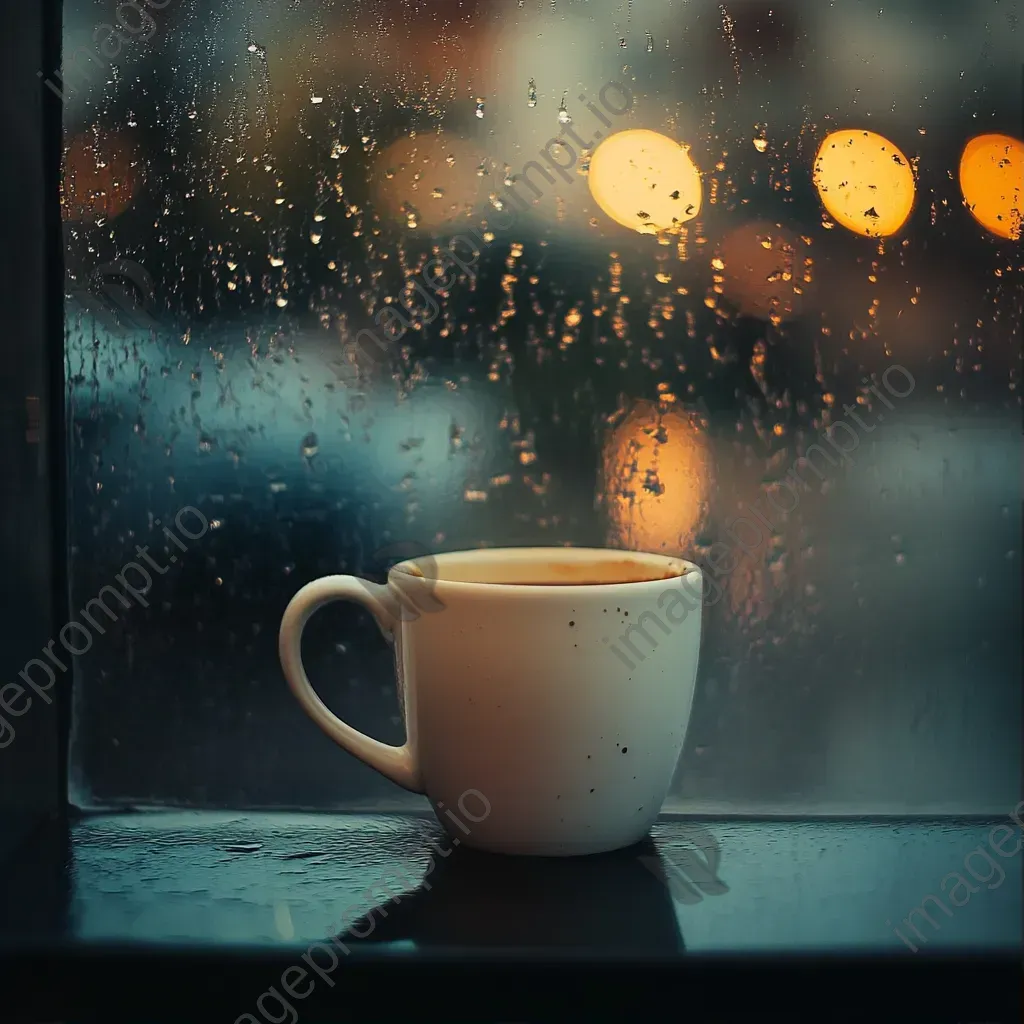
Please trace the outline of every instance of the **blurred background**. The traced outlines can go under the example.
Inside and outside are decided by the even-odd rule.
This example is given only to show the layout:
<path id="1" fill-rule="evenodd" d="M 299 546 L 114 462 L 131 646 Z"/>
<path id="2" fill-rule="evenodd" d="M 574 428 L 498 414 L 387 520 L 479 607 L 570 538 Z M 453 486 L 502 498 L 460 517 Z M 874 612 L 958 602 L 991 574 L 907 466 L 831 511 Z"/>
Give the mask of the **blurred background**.
<path id="1" fill-rule="evenodd" d="M 77 660 L 70 791 L 79 806 L 410 807 L 420 803 L 334 747 L 290 697 L 276 659 L 277 622 L 293 592 L 319 574 L 349 572 L 380 579 L 398 555 L 487 545 L 574 544 L 658 550 L 702 560 L 756 504 L 772 526 L 720 583 L 723 597 L 708 610 L 695 710 L 669 807 L 775 813 L 1007 813 L 1021 794 L 1021 335 L 1024 306 L 1021 4 L 1012 0 L 832 0 L 323 0 L 315 5 L 243 0 L 215 7 L 179 0 L 145 10 L 154 31 L 113 34 L 115 3 L 65 0 L 65 212 L 72 607 L 81 609 L 145 544 L 161 566 L 173 551 L 160 528 L 191 504 L 212 523 L 153 587 Z M 336 604 L 308 626 L 305 663 L 325 702 L 357 727 L 392 743 L 404 735 L 388 650 L 365 613 Z M 370 351 L 352 340 L 401 297 L 453 235 L 477 232 L 475 268 L 453 271 L 434 315 Z M 142 267 L 117 283 L 136 297 L 137 316 L 105 313 L 95 271 L 123 260 Z M 798 460 L 830 431 L 851 453 L 808 468 Z M 561 175 L 545 159 L 569 163 L 554 139 L 569 128 L 576 161 Z M 793 501 L 782 481 L 797 467 L 808 484 Z M 509 189 L 526 201 L 509 215 Z"/>

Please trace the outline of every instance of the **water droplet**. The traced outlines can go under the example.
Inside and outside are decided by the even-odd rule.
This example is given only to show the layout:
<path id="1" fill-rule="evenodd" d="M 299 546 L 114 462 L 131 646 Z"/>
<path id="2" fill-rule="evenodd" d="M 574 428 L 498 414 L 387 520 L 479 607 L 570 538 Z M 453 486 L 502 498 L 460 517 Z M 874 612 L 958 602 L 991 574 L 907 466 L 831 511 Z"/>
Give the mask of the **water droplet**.
<path id="1" fill-rule="evenodd" d="M 558 112 L 558 123 L 565 124 L 571 123 L 571 118 L 566 108 L 565 95 L 563 95 Z"/>
<path id="2" fill-rule="evenodd" d="M 418 228 L 419 212 L 410 202 L 402 203 L 401 210 L 406 217 L 407 228 L 414 229 Z"/>
<path id="3" fill-rule="evenodd" d="M 537 89 L 535 81 L 532 77 L 528 84 L 528 107 L 532 108 L 537 105 Z"/>
<path id="4" fill-rule="evenodd" d="M 316 432 L 310 432 L 302 439 L 301 446 L 301 454 L 307 459 L 311 458 L 317 454 L 319 450 L 319 441 Z"/>
<path id="5" fill-rule="evenodd" d="M 652 34 L 649 31 L 647 34 L 646 52 L 650 53 L 653 52 L 654 46 L 654 42 Z"/>
<path id="6" fill-rule="evenodd" d="M 477 97 L 476 101 L 475 116 L 481 119 L 484 117 L 485 107 L 485 100 L 481 97 Z"/>

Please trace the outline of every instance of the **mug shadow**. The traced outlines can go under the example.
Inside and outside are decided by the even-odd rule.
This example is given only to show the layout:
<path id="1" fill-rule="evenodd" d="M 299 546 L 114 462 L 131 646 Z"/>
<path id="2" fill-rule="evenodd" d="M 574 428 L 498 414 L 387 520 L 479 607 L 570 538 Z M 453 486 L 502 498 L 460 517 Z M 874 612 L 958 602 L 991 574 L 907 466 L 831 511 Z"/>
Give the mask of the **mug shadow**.
<path id="1" fill-rule="evenodd" d="M 632 847 L 611 853 L 575 858 L 545 858 L 491 854 L 460 847 L 435 860 L 435 868 L 424 876 L 420 887 L 381 903 L 351 925 L 339 938 L 346 943 L 411 941 L 422 947 L 510 947 L 525 951 L 585 949 L 599 953 L 653 957 L 680 954 L 685 948 L 664 871 L 651 869 L 662 861 L 654 842 L 649 838 Z"/>

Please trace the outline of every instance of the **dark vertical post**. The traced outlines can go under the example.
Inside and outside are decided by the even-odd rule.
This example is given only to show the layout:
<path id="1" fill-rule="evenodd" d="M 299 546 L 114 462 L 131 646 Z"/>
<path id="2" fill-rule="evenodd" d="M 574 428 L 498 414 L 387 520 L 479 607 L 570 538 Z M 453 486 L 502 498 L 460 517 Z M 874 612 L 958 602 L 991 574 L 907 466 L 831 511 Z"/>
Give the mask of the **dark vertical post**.
<path id="1" fill-rule="evenodd" d="M 0 775 L 0 857 L 38 821 L 64 809 L 66 788 L 66 742 L 71 679 L 57 680 L 48 702 L 25 686 L 19 674 L 67 621 L 63 349 L 63 287 L 59 185 L 61 149 L 61 101 L 43 82 L 60 64 L 61 5 L 59 0 L 39 0 L 6 7 L 4 32 L 0 33 L 0 90 L 5 157 L 0 167 L 0 222 L 3 226 L 0 265 L 0 562 L 0 714 Z"/>

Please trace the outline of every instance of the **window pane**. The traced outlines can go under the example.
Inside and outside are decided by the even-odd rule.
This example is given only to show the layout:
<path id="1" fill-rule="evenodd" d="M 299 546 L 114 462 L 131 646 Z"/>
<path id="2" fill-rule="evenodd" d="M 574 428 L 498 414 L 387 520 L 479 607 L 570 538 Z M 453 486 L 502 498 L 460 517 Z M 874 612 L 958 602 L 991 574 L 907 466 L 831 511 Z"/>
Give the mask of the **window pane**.
<path id="1" fill-rule="evenodd" d="M 282 679 L 275 644 L 281 612 L 300 585 L 329 572 L 381 578 L 404 555 L 490 545 L 603 545 L 684 554 L 705 564 L 710 582 L 696 704 L 672 799 L 674 807 L 820 811 L 1006 811 L 1019 790 L 1021 190 L 1021 30 L 1015 5 L 991 1 L 688 2 L 323 0 L 315 5 L 141 0 L 130 5 L 67 0 L 64 77 L 48 76 L 65 97 L 65 216 L 72 604 L 82 612 L 50 651 L 57 669 L 76 671 L 72 793 L 78 802 L 333 807 L 419 803 L 337 749 L 302 713 Z M 309 674 L 332 709 L 379 739 L 400 743 L 403 729 L 389 651 L 365 613 L 336 604 L 310 622 L 304 651 Z"/>

